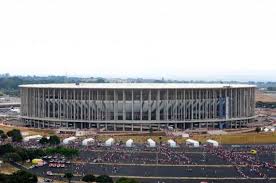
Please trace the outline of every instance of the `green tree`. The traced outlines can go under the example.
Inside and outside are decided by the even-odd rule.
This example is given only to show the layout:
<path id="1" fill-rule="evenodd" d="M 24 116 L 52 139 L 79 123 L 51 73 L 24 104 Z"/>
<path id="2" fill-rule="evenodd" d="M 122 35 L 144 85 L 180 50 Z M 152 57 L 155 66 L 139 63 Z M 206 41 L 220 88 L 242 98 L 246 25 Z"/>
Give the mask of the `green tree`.
<path id="1" fill-rule="evenodd" d="M 8 175 L 0 173 L 0 182 L 3 183 L 10 183 L 8 182 L 10 178 L 10 175 Z"/>
<path id="2" fill-rule="evenodd" d="M 11 130 L 7 132 L 7 136 L 10 137 L 12 137 L 13 133 L 13 130 Z"/>
<path id="3" fill-rule="evenodd" d="M 9 137 L 4 133 L 0 135 L 2 140 L 5 140 Z"/>
<path id="4" fill-rule="evenodd" d="M 58 136 L 54 135 L 52 136 L 50 136 L 49 141 L 50 144 L 52 145 L 56 145 L 60 144 L 60 138 Z"/>
<path id="5" fill-rule="evenodd" d="M 0 135 L 4 134 L 4 131 L 0 129 Z"/>
<path id="6" fill-rule="evenodd" d="M 22 142 L 23 138 L 21 134 L 22 133 L 17 133 L 12 136 L 12 141 L 15 142 Z"/>
<path id="7" fill-rule="evenodd" d="M 129 178 L 121 177 L 123 178 L 119 178 L 116 182 L 117 183 L 139 183 L 137 180 Z"/>
<path id="8" fill-rule="evenodd" d="M 7 134 L 10 138 L 11 137 L 13 142 L 21 142 L 23 138 L 20 131 L 21 130 L 15 129 L 12 130 L 7 132 Z"/>
<path id="9" fill-rule="evenodd" d="M 28 160 L 29 159 L 28 152 L 29 150 L 21 148 L 17 148 L 16 151 L 16 153 L 20 156 L 22 160 Z"/>
<path id="10" fill-rule="evenodd" d="M 256 130 L 254 130 L 258 133 L 261 132 L 261 128 L 260 127 L 256 127 Z"/>
<path id="11" fill-rule="evenodd" d="M 112 178 L 107 175 L 101 175 L 97 177 L 96 180 L 97 183 L 113 183 L 113 182 Z"/>
<path id="12" fill-rule="evenodd" d="M 39 141 L 40 144 L 47 144 L 49 142 L 47 138 L 46 137 L 42 137 Z"/>
<path id="13" fill-rule="evenodd" d="M 7 153 L 3 156 L 3 160 L 6 162 L 15 162 L 22 161 L 22 159 L 18 153 Z"/>
<path id="14" fill-rule="evenodd" d="M 70 183 L 73 177 L 73 174 L 70 172 L 68 172 L 64 174 L 64 179 L 65 177 L 68 181 L 68 183 Z"/>
<path id="15" fill-rule="evenodd" d="M 28 149 L 17 147 L 14 152 L 18 154 L 21 158 L 23 160 L 31 160 L 37 158 L 41 158 L 41 157 L 46 155 L 46 154 L 43 149 Z"/>
<path id="16" fill-rule="evenodd" d="M 0 155 L 5 155 L 3 154 L 7 153 L 15 152 L 15 150 L 11 144 L 3 144 L 5 145 L 0 145 Z"/>
<path id="17" fill-rule="evenodd" d="M 82 179 L 82 181 L 87 182 L 92 182 L 96 181 L 96 177 L 95 176 L 91 174 L 89 174 L 85 175 Z"/>
<path id="18" fill-rule="evenodd" d="M 56 147 L 53 147 L 47 148 L 45 152 L 47 153 L 45 154 L 61 154 L 67 157 L 71 157 L 79 155 L 79 151 L 78 149 L 63 147 L 64 146 L 60 146 Z"/>
<path id="19" fill-rule="evenodd" d="M 37 183 L 38 180 L 36 175 L 30 173 L 22 170 L 20 170 L 12 174 L 10 179 L 9 183 L 16 183 L 20 182 L 21 183 Z"/>

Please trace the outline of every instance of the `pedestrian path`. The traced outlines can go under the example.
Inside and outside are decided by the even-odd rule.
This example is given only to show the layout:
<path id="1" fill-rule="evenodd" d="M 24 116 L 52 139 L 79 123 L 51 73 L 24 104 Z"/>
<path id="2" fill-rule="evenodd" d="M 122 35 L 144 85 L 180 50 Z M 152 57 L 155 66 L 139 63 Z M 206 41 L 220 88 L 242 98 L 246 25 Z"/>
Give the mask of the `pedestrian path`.
<path id="1" fill-rule="evenodd" d="M 169 177 L 151 176 L 131 176 L 123 175 L 124 176 L 122 177 L 137 179 L 149 179 L 172 180 L 249 180 L 248 178 L 242 177 Z M 267 178 L 257 177 L 253 177 L 249 179 L 252 180 L 264 180 Z M 122 175 L 110 175 L 110 177 L 115 178 L 121 178 L 122 176 Z M 54 176 L 62 176 L 65 174 L 57 173 L 53 173 Z M 74 177 L 80 177 L 84 175 L 78 174 L 74 174 Z M 276 177 L 270 177 L 270 180 L 276 180 Z M 95 176 L 100 176 L 96 174 L 95 174 Z"/>
<path id="2" fill-rule="evenodd" d="M 214 167 L 219 168 L 226 167 L 237 167 L 235 166 L 242 167 L 248 167 L 245 165 L 225 165 L 227 164 L 221 165 L 213 165 L 205 164 L 207 165 L 201 164 L 193 164 L 181 165 L 165 164 L 140 164 L 124 163 L 94 163 L 90 162 L 89 164 L 94 165 L 100 165 L 117 166 L 147 166 L 151 167 L 152 166 L 157 167 L 155 166 L 166 167 Z M 79 162 L 74 162 L 74 164 L 83 164 L 88 162 L 84 162 L 78 161 Z"/>

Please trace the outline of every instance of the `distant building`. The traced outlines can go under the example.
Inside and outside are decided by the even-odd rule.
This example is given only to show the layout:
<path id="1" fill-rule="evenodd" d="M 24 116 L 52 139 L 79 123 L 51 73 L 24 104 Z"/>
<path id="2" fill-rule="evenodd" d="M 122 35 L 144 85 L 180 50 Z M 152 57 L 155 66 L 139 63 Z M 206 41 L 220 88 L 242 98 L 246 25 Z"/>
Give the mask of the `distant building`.
<path id="1" fill-rule="evenodd" d="M 79 85 L 73 84 L 45 84 L 21 85 L 21 117 L 24 123 L 28 126 L 39 128 L 53 128 L 86 129 L 94 128 L 114 131 L 130 131 L 157 130 L 170 127 L 182 129 L 201 128 L 214 128 L 218 129 L 227 128 L 237 128 L 244 127 L 255 118 L 255 85 L 227 84 L 212 84 L 150 83 L 80 83 Z"/>

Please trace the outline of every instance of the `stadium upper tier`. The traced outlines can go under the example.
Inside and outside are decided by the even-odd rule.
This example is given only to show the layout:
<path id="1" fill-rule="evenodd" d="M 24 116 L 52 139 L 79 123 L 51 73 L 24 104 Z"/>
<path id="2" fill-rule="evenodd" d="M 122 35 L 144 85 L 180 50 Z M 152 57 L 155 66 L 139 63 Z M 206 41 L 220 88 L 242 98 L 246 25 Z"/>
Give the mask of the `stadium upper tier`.
<path id="1" fill-rule="evenodd" d="M 71 88 L 94 89 L 197 89 L 228 88 L 247 88 L 256 87 L 255 85 L 241 84 L 211 84 L 189 83 L 77 83 L 67 83 L 63 84 L 34 84 L 20 85 L 19 87 L 24 88 L 22 87 L 31 88 L 60 88 L 67 89 Z"/>

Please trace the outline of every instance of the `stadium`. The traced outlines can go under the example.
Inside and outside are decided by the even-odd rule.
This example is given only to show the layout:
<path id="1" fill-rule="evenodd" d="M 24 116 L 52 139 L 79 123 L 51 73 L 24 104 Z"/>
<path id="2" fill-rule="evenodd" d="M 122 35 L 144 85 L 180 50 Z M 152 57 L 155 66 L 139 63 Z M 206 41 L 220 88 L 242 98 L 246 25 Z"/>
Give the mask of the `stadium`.
<path id="1" fill-rule="evenodd" d="M 75 83 L 73 84 L 38 84 L 20 85 L 21 97 L 21 118 L 26 126 L 38 128 L 57 128 L 80 129 L 102 129 L 108 131 L 137 131 L 158 130 L 168 128 L 188 129 L 205 128 L 219 129 L 228 128 L 242 128 L 255 119 L 255 86 L 242 84 L 216 84 L 172 83 Z"/>

